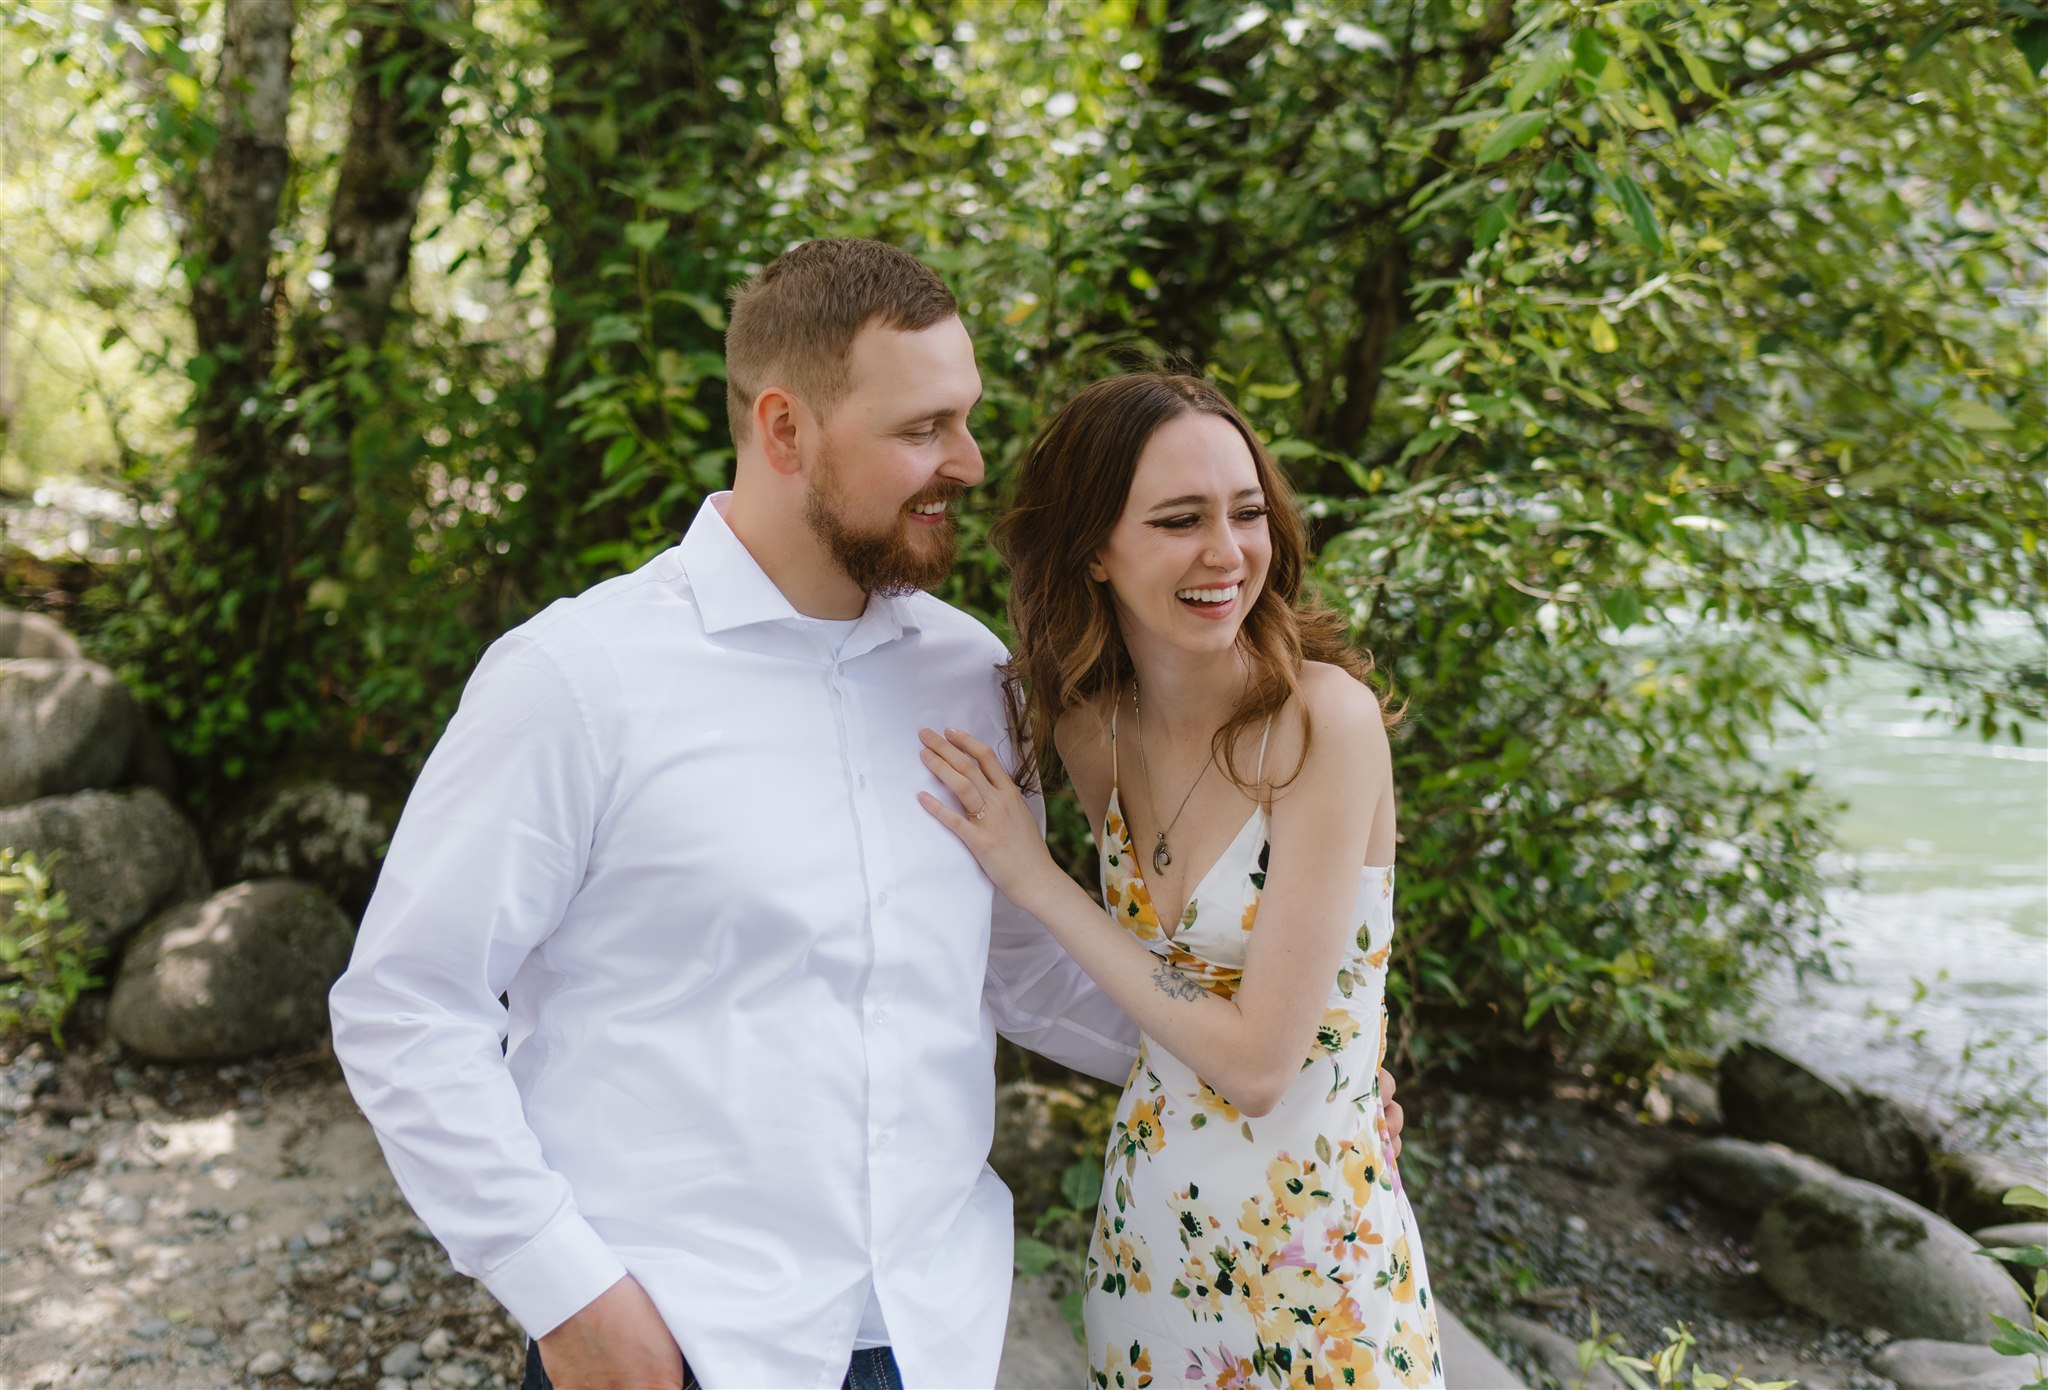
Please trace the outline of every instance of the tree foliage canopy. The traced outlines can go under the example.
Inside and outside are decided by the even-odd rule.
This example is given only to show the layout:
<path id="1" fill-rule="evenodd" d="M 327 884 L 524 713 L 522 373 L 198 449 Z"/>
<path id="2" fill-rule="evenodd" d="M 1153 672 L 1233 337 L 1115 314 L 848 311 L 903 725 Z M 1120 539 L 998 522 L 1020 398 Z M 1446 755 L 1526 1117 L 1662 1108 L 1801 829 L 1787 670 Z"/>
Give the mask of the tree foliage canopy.
<path id="1" fill-rule="evenodd" d="M 1911 661 L 1989 736 L 2048 705 L 2044 650 L 1985 651 L 1974 620 L 1987 608 L 2042 614 L 2048 447 L 2047 9 L 2028 0 L 1600 3 L 1589 0 L 1135 0 L 1087 6 L 832 0 L 192 0 L 154 7 L 27 0 L 0 31 L 0 62 L 33 92 L 25 141 L 94 143 L 72 180 L 93 215 L 44 219 L 43 238 L 85 268 L 129 384 L 182 380 L 184 414 L 163 431 L 126 430 L 107 466 L 170 517 L 133 570 L 112 577 L 98 637 L 150 698 L 209 798 L 309 746 L 412 766 L 432 742 L 481 644 L 540 604 L 651 555 L 728 474 L 718 347 L 728 286 L 792 242 L 822 234 L 880 235 L 923 254 L 959 291 L 990 389 L 979 431 L 992 465 L 949 596 L 1000 624 L 1004 577 L 978 540 L 1033 425 L 1079 383 L 1135 363 L 1176 362 L 1228 384 L 1308 495 L 1325 592 L 1346 607 L 1412 714 L 1402 743 L 1404 984 L 1424 1048 L 1526 1040 L 1629 1066 L 1695 1045 L 1752 978 L 1811 939 L 1824 823 L 1810 787 L 1766 771 L 1753 750 L 1823 671 L 1858 652 Z"/>

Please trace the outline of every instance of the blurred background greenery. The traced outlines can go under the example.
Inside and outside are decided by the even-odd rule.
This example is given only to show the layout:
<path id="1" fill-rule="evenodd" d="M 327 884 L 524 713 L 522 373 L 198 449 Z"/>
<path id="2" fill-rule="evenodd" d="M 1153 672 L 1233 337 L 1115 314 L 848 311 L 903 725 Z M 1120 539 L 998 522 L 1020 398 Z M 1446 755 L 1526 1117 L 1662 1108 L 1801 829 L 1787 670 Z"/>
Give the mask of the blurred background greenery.
<path id="1" fill-rule="evenodd" d="M 890 238 L 938 267 L 959 294 L 989 389 L 978 431 L 991 465 L 948 596 L 1002 628 L 1004 576 L 980 540 L 1034 424 L 1082 382 L 1142 363 L 1209 372 L 1245 406 L 1308 499 L 1324 586 L 1411 714 L 1397 749 L 1403 804 L 1400 1065 L 1524 1057 L 1624 1080 L 1697 1055 L 1827 939 L 1831 793 L 1772 736 L 1827 728 L 1829 680 L 1878 664 L 1917 718 L 2025 750 L 2047 705 L 2048 453 L 2048 9 L 2027 0 L 1593 4 L 1592 0 L 1016 0 L 9 0 L 0 31 L 0 456 L 15 601 L 55 607 L 147 702 L 201 824 L 255 781 L 308 765 L 398 794 L 434 740 L 483 644 L 533 611 L 668 546 L 729 471 L 719 344 L 728 287 L 792 243 L 823 234 Z M 2020 854 L 2044 850 L 2039 797 L 2019 802 Z M 1085 831 L 1061 804 L 1055 831 L 1078 867 Z"/>

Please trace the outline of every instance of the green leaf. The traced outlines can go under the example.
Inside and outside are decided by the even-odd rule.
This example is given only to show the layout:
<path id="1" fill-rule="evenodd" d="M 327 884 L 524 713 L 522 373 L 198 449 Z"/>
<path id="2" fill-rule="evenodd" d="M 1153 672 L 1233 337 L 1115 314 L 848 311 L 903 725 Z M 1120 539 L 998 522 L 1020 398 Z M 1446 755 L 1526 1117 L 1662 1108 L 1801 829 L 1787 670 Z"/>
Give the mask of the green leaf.
<path id="1" fill-rule="evenodd" d="M 2018 26 L 2013 35 L 2015 44 L 2035 76 L 2040 77 L 2048 64 L 2048 20 L 2035 20 Z"/>
<path id="2" fill-rule="evenodd" d="M 2001 1331 L 2001 1335 L 1990 1343 L 1992 1349 L 2006 1355 L 2048 1355 L 2048 1338 L 2032 1328 L 2023 1328 L 2003 1317 L 1992 1314 L 1992 1320 Z"/>
<path id="3" fill-rule="evenodd" d="M 1509 116 L 1481 145 L 1476 156 L 1477 163 L 1482 166 L 1496 162 L 1508 154 L 1536 140 L 1550 121 L 1548 111 L 1523 111 Z"/>
<path id="4" fill-rule="evenodd" d="M 1608 53 L 1605 41 L 1595 29 L 1588 27 L 1574 31 L 1571 41 L 1572 58 L 1577 69 L 1589 77 L 1598 78 L 1604 70 L 1608 61 Z"/>
<path id="5" fill-rule="evenodd" d="M 1989 432 L 2008 431 L 2014 429 L 2011 421 L 1989 406 L 1975 400 L 1962 400 L 1951 404 L 1946 411 L 1951 423 L 1961 428 Z"/>
<path id="6" fill-rule="evenodd" d="M 1488 204 L 1476 220 L 1473 236 L 1475 249 L 1482 250 L 1488 249 L 1497 241 L 1508 225 L 1512 204 L 1504 197 Z"/>
<path id="7" fill-rule="evenodd" d="M 186 73 L 172 72 L 165 76 L 165 89 L 184 110 L 191 111 L 198 107 L 203 94 L 201 85 L 196 78 Z"/>
<path id="8" fill-rule="evenodd" d="M 2004 1205 L 2048 1211 L 2048 1193 L 2029 1185 L 2021 1185 L 2006 1191 L 2002 1199 Z"/>
<path id="9" fill-rule="evenodd" d="M 1014 1252 L 1015 1266 L 1020 1273 L 1027 1275 L 1037 1274 L 1060 1263 L 1062 1256 L 1056 1248 L 1033 1236 L 1018 1236 L 1015 1241 Z"/>
<path id="10" fill-rule="evenodd" d="M 2008 1264 L 2015 1264 L 2028 1267 L 2048 1267 L 2048 1248 L 2037 1246 L 2020 1247 L 1983 1247 L 1974 1253 Z"/>
<path id="11" fill-rule="evenodd" d="M 1596 312 L 1588 322 L 1588 342 L 1594 351 L 1600 353 L 1610 353 L 1618 350 L 1619 342 L 1613 327 L 1603 314 Z"/>
<path id="12" fill-rule="evenodd" d="M 1660 226 L 1653 206 L 1642 189 L 1631 176 L 1624 174 L 1613 180 L 1617 201 L 1626 213 L 1639 238 L 1654 253 L 1661 254 L 1662 242 Z"/>
<path id="13" fill-rule="evenodd" d="M 625 224 L 623 233 L 625 241 L 636 250 L 644 253 L 653 251 L 665 237 L 670 227 L 669 219 L 662 218 L 644 221 L 632 221 Z"/>
<path id="14" fill-rule="evenodd" d="M 1538 92 L 1552 85 L 1570 69 L 1571 57 L 1563 46 L 1552 46 L 1525 64 L 1509 92 L 1506 103 L 1511 111 L 1521 111 Z"/>
<path id="15" fill-rule="evenodd" d="M 1715 78 L 1711 69 L 1703 58 L 1688 50 L 1681 48 L 1677 50 L 1681 61 L 1696 87 L 1716 98 L 1726 100 L 1728 94 Z"/>
<path id="16" fill-rule="evenodd" d="M 1718 174 L 1725 175 L 1731 167 L 1737 152 L 1736 142 L 1728 132 L 1717 128 L 1697 128 L 1688 132 L 1685 142 L 1688 149 L 1705 164 Z"/>

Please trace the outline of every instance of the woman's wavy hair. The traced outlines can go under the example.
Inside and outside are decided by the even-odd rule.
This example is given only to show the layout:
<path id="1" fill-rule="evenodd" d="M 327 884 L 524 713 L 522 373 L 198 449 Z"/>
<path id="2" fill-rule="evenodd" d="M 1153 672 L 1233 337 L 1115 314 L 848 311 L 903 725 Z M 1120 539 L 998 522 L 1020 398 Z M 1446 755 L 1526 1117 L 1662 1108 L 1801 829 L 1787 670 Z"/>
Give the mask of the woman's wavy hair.
<path id="1" fill-rule="evenodd" d="M 1222 393 L 1201 377 L 1145 372 L 1111 378 L 1086 387 L 1048 422 L 1027 450 L 1016 477 L 1012 504 L 994 528 L 991 538 L 1012 572 L 1008 607 L 1015 653 L 1002 669 L 1013 737 L 1027 785 L 1050 788 L 1062 774 L 1052 732 L 1067 711 L 1118 686 L 1134 674 L 1107 585 L 1091 579 L 1087 570 L 1124 510 L 1140 455 L 1155 431 L 1172 419 L 1196 412 L 1225 420 L 1241 435 L 1251 454 L 1267 504 L 1272 551 L 1271 568 L 1237 638 L 1253 674 L 1245 694 L 1214 738 L 1215 751 L 1225 773 L 1250 796 L 1262 795 L 1236 763 L 1238 734 L 1274 713 L 1299 692 L 1303 660 L 1331 662 L 1365 683 L 1374 667 L 1370 656 L 1349 644 L 1345 619 L 1315 599 L 1302 597 L 1308 538 L 1289 485 L 1246 421 Z M 1304 744 L 1297 766 L 1267 787 L 1285 787 L 1302 771 L 1313 734 L 1304 709 Z M 1391 725 L 1400 719 L 1381 699 L 1384 720 Z"/>

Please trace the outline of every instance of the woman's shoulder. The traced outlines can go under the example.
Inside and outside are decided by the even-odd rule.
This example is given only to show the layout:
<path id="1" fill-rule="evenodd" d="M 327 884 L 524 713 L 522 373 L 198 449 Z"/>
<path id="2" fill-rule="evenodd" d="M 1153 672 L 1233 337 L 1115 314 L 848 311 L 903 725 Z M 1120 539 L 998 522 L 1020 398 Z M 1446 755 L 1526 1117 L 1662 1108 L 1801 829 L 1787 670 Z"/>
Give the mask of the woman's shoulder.
<path id="1" fill-rule="evenodd" d="M 1078 789 L 1099 782 L 1106 787 L 1109 776 L 1110 753 L 1109 740 L 1111 696 L 1098 694 L 1085 699 L 1063 713 L 1054 725 L 1054 743 L 1062 764 Z"/>
<path id="2" fill-rule="evenodd" d="M 1302 746 L 1304 722 L 1312 726 L 1311 765 L 1336 769 L 1348 764 L 1355 768 L 1359 760 L 1375 766 L 1392 761 L 1381 704 L 1376 692 L 1342 667 L 1323 662 L 1305 661 L 1299 671 L 1299 700 L 1290 702 L 1284 767 L 1292 764 Z"/>

